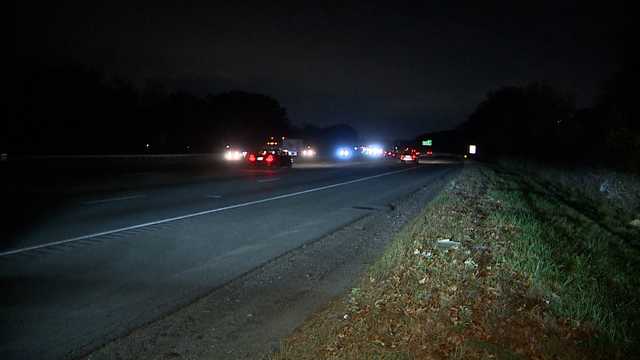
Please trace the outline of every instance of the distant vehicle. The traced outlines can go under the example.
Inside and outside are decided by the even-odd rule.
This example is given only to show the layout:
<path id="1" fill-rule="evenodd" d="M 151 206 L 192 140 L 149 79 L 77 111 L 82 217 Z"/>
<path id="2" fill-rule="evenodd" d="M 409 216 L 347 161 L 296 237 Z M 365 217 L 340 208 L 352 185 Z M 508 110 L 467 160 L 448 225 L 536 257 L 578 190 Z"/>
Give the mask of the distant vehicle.
<path id="1" fill-rule="evenodd" d="M 301 139 L 283 138 L 280 144 L 279 149 L 293 157 L 297 157 L 297 156 L 301 155 L 305 148 L 304 145 L 304 141 Z"/>
<path id="2" fill-rule="evenodd" d="M 401 162 L 401 163 L 405 164 L 406 163 L 418 163 L 418 158 L 420 154 L 417 150 L 408 148 L 407 148 L 399 154 L 399 158 Z"/>
<path id="3" fill-rule="evenodd" d="M 260 151 L 254 152 L 249 152 L 246 157 L 247 163 L 251 166 L 259 166 L 282 167 L 291 167 L 293 163 L 293 159 L 290 155 L 279 150 L 264 149 Z"/>
<path id="4" fill-rule="evenodd" d="M 367 145 L 362 148 L 362 153 L 368 157 L 373 158 L 378 158 L 382 157 L 385 153 L 382 147 L 378 145 Z"/>
<path id="5" fill-rule="evenodd" d="M 312 158 L 316 156 L 316 151 L 310 146 L 306 146 L 302 152 L 302 156 L 306 158 Z"/>
<path id="6" fill-rule="evenodd" d="M 226 145 L 225 147 L 224 158 L 226 161 L 233 162 L 238 162 L 242 160 L 246 155 L 246 152 L 238 149 L 230 145 Z"/>
<path id="7" fill-rule="evenodd" d="M 269 150 L 276 150 L 280 149 L 280 143 L 276 137 L 270 136 L 267 140 L 265 146 L 266 149 Z"/>
<path id="8" fill-rule="evenodd" d="M 353 153 L 350 147 L 338 147 L 340 148 L 336 149 L 336 153 L 335 153 L 337 158 L 343 160 L 347 160 L 352 158 L 353 154 Z"/>

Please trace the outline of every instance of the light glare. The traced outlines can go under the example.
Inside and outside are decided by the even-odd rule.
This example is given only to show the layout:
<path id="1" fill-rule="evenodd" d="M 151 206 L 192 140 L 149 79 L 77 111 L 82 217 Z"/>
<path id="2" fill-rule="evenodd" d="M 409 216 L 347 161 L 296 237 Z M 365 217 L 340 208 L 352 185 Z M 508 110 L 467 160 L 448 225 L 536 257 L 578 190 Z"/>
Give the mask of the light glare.
<path id="1" fill-rule="evenodd" d="M 347 148 L 341 147 L 343 148 L 339 148 L 336 153 L 339 158 L 346 159 L 350 158 L 352 154 L 351 150 L 348 148 Z"/>
<path id="2" fill-rule="evenodd" d="M 244 157 L 242 152 L 234 150 L 228 150 L 230 151 L 226 151 L 224 155 L 225 160 L 230 161 L 238 161 L 242 159 Z"/>

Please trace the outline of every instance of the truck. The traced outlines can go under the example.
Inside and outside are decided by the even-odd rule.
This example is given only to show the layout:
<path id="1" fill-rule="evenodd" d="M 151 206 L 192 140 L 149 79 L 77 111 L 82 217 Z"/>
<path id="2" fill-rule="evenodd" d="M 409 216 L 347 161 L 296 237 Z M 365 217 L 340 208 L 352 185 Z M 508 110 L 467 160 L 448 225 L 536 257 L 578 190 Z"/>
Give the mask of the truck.
<path id="1" fill-rule="evenodd" d="M 283 138 L 279 148 L 286 153 L 293 157 L 297 157 L 304 149 L 304 141 L 301 139 L 287 138 Z"/>

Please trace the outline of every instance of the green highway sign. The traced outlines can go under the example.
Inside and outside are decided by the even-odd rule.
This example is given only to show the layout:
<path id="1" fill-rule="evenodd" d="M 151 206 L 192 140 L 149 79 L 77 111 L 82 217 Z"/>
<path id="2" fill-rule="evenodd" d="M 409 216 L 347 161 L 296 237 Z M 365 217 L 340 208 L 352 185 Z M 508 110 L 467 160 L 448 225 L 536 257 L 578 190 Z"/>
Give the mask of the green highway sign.
<path id="1" fill-rule="evenodd" d="M 422 142 L 422 146 L 432 146 L 432 140 L 430 139 L 426 139 L 428 140 L 423 140 Z"/>

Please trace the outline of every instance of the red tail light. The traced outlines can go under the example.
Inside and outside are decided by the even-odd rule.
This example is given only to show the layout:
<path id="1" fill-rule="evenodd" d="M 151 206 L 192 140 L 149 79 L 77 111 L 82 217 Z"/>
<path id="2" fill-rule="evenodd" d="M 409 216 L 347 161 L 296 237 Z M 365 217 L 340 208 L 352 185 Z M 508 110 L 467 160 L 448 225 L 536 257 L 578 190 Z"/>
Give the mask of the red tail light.
<path id="1" fill-rule="evenodd" d="M 256 161 L 256 157 L 255 154 L 249 154 L 248 159 L 249 162 L 254 162 Z"/>
<path id="2" fill-rule="evenodd" d="M 269 154 L 266 158 L 265 161 L 269 163 L 273 162 L 274 160 L 274 159 L 273 155 Z"/>
<path id="3" fill-rule="evenodd" d="M 416 155 L 414 155 L 416 154 L 412 155 L 412 159 L 415 160 L 416 159 Z"/>

